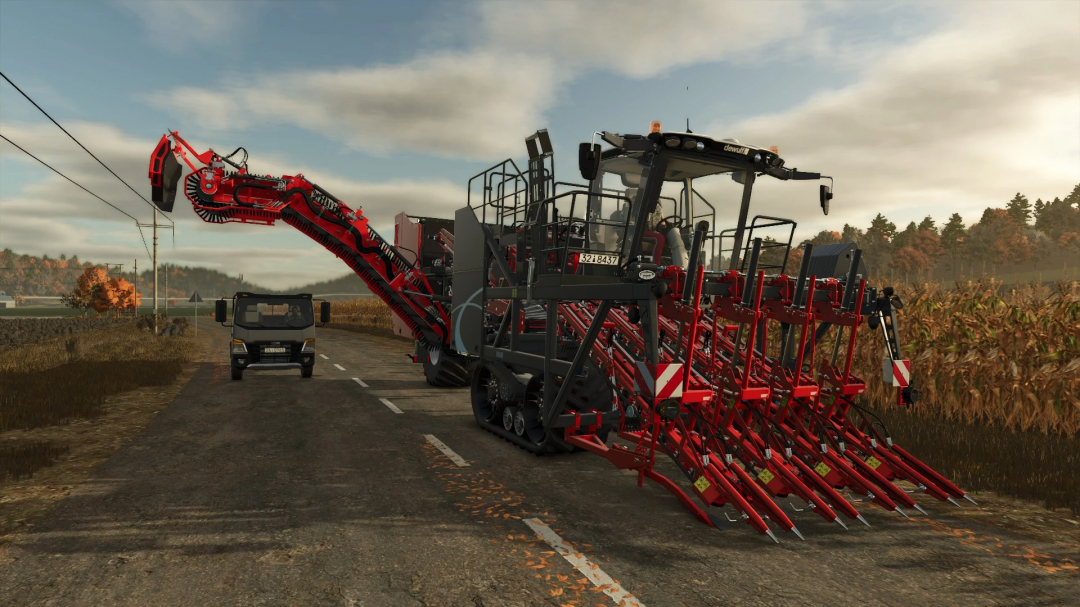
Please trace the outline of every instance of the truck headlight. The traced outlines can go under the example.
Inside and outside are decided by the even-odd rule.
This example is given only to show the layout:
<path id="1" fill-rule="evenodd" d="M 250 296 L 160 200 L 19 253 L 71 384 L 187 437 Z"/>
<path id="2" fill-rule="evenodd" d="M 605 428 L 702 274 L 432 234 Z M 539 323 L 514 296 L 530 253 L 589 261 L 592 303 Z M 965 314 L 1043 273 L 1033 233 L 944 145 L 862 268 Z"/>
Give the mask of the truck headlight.
<path id="1" fill-rule="evenodd" d="M 315 351 L 314 346 L 315 338 L 309 338 L 311 339 L 306 339 L 304 343 L 302 348 L 302 352 L 308 353 L 312 353 Z"/>
<path id="2" fill-rule="evenodd" d="M 247 350 L 246 345 L 243 340 L 233 338 L 231 348 L 232 353 L 237 354 L 246 354 Z"/>

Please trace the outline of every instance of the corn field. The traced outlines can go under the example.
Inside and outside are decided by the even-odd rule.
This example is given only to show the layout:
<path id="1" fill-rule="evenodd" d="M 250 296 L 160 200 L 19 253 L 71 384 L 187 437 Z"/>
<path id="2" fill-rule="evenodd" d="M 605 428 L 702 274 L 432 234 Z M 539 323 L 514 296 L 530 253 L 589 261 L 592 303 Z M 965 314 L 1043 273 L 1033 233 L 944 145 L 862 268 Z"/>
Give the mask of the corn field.
<path id="1" fill-rule="evenodd" d="M 392 322 L 393 314 L 390 309 L 382 300 L 375 298 L 365 298 L 332 302 L 331 327 L 348 330 L 387 336 L 393 336 Z"/>
<path id="2" fill-rule="evenodd" d="M 1050 432 L 1073 436 L 1080 430 L 1080 287 L 1076 282 L 1047 285 L 1018 285 L 1003 289 L 1001 283 L 989 280 L 948 287 L 927 283 L 896 287 L 905 304 L 900 314 L 902 353 L 912 361 L 912 378 L 922 395 L 912 414 L 921 417 L 937 417 L 969 423 L 980 423 L 1024 431 Z M 867 401 L 885 403 L 894 398 L 892 388 L 885 389 L 880 375 L 883 353 L 880 335 L 863 328 L 857 348 L 854 367 L 867 381 Z"/>

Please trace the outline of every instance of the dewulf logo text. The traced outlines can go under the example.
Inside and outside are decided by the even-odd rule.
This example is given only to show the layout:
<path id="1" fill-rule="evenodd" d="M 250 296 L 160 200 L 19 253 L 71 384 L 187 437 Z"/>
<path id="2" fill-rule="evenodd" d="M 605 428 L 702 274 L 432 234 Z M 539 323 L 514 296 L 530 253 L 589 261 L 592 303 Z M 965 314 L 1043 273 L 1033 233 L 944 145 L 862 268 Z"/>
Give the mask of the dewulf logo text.
<path id="1" fill-rule="evenodd" d="M 747 147 L 741 147 L 729 145 L 725 145 L 723 149 L 726 152 L 731 152 L 746 155 L 749 150 Z"/>

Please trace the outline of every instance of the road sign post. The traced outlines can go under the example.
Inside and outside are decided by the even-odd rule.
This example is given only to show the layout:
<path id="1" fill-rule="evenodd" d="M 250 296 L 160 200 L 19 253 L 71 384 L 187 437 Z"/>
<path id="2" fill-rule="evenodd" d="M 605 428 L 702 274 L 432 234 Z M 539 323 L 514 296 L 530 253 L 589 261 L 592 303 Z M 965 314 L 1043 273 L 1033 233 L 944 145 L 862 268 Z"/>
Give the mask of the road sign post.
<path id="1" fill-rule="evenodd" d="M 198 303 L 203 301 L 202 300 L 197 290 L 193 294 L 189 300 L 189 302 L 195 302 L 195 334 L 197 337 L 198 329 Z"/>

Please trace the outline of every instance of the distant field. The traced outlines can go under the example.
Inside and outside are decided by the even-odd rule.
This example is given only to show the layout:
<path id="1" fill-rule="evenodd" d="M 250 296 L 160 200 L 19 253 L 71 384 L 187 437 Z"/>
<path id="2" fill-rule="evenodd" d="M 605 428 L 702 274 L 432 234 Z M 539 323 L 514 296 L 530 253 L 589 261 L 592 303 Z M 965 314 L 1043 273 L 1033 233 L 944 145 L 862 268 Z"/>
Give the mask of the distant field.
<path id="1" fill-rule="evenodd" d="M 40 307 L 0 308 L 0 317 L 17 317 L 21 316 L 44 317 L 60 317 L 81 316 L 81 311 L 55 306 L 50 307 Z M 168 316 L 173 317 L 193 317 L 195 313 L 195 307 L 169 307 Z M 198 311 L 200 316 L 213 316 L 213 305 L 210 301 L 205 306 L 200 305 Z M 145 307 L 140 310 L 140 315 L 147 315 L 152 314 L 152 308 Z M 164 308 L 160 307 L 158 311 L 164 313 Z M 126 313 L 125 317 L 130 317 L 131 313 Z"/>

